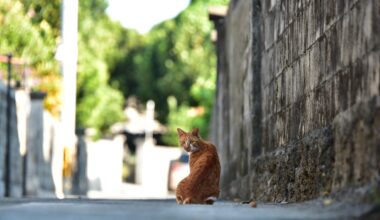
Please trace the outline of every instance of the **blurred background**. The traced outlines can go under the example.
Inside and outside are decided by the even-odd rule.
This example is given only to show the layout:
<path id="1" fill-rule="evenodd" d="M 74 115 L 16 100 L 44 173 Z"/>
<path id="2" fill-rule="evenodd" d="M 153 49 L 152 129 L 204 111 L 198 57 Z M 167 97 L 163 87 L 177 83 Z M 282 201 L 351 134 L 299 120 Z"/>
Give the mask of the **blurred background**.
<path id="1" fill-rule="evenodd" d="M 208 7 L 218 5 L 227 6 L 228 0 L 167 0 L 163 1 L 147 0 L 131 1 L 113 0 L 0 0 L 0 156 L 0 178 L 0 197 L 68 197 L 81 195 L 93 198 L 155 198 L 172 197 L 177 183 L 189 172 L 187 155 L 178 147 L 176 129 L 180 127 L 185 130 L 198 126 L 203 137 L 208 137 L 209 125 L 215 92 L 216 68 L 216 57 L 212 37 L 213 24 L 208 17 Z"/>

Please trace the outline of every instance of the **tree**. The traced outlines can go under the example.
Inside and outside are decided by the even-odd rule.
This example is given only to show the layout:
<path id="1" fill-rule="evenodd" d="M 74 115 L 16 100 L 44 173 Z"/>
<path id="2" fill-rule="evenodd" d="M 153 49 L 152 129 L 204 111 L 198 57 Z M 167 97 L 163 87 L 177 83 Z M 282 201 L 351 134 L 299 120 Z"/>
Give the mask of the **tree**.
<path id="1" fill-rule="evenodd" d="M 105 13 L 107 6 L 106 0 L 79 0 L 79 41 L 77 93 L 77 127 L 91 127 L 96 129 L 98 137 L 107 130 L 114 123 L 123 119 L 123 105 L 124 99 L 121 93 L 109 85 L 109 68 L 121 54 L 118 47 L 125 35 L 125 31 L 119 23 L 112 22 Z M 54 58 L 57 46 L 60 42 L 60 35 L 61 21 L 60 14 L 61 0 L 0 0 L 0 53 L 11 53 L 27 62 L 32 68 L 37 84 L 33 86 L 33 90 L 41 90 L 48 93 L 44 103 L 46 108 L 55 115 L 60 116 L 60 103 L 61 79 L 58 62 Z"/>
<path id="2" fill-rule="evenodd" d="M 153 99 L 156 103 L 157 118 L 168 126 L 169 132 L 165 139 L 168 144 L 177 144 L 176 131 L 177 126 L 188 130 L 192 127 L 199 127 L 203 136 L 207 136 L 212 106 L 214 97 L 216 73 L 216 59 L 213 45 L 210 38 L 210 34 L 213 28 L 208 19 L 207 8 L 211 5 L 227 4 L 227 0 L 201 1 L 193 0 L 187 9 L 175 18 L 164 22 L 156 26 L 146 35 L 141 37 L 138 43 L 128 45 L 124 58 L 118 61 L 111 72 L 111 83 L 121 90 L 125 97 L 135 96 L 142 101 Z"/>
<path id="3" fill-rule="evenodd" d="M 107 5 L 105 1 L 101 0 L 97 0 L 87 1 L 83 0 L 79 2 L 79 34 L 78 38 L 79 44 L 77 85 L 77 110 L 76 114 L 77 122 L 77 127 L 92 128 L 96 129 L 96 137 L 106 134 L 111 125 L 123 119 L 123 109 L 124 99 L 121 93 L 109 85 L 109 71 L 111 63 L 118 57 L 118 44 L 123 32 L 120 24 L 111 21 L 105 12 Z"/>
<path id="4" fill-rule="evenodd" d="M 33 90 L 41 90 L 47 92 L 47 97 L 44 103 L 46 108 L 52 113 L 57 116 L 59 113 L 59 108 L 60 102 L 59 98 L 60 86 L 60 77 L 58 73 L 58 63 L 54 58 L 56 43 L 56 39 L 54 36 L 54 27 L 51 26 L 48 20 L 42 19 L 34 19 L 41 15 L 36 13 L 31 5 L 26 0 L 22 1 L 0 0 L 0 34 L 1 38 L 0 45 L 0 53 L 12 53 L 13 56 L 22 58 L 32 70 L 32 75 L 37 83 L 33 85 Z"/>

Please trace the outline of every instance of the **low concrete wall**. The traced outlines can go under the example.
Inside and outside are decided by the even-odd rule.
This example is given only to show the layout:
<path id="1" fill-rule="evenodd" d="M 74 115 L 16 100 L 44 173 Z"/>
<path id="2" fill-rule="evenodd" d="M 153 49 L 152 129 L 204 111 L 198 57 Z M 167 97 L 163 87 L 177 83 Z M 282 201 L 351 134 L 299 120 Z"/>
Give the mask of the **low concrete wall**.
<path id="1" fill-rule="evenodd" d="M 155 145 L 151 139 L 147 138 L 143 143 L 139 144 L 136 153 L 136 182 L 142 186 L 149 193 L 145 193 L 146 197 L 167 197 L 169 192 L 168 189 L 168 182 L 170 161 L 174 160 L 179 158 L 181 154 L 181 149 L 177 147 L 159 146 Z"/>
<path id="2" fill-rule="evenodd" d="M 43 95 L 34 93 L 30 94 L 24 91 L 11 91 L 11 105 L 10 130 L 10 145 L 11 143 L 10 162 L 11 166 L 8 168 L 5 164 L 6 122 L 6 87 L 0 81 L 0 162 L 0 193 L 0 197 L 5 196 L 5 183 L 4 176 L 5 172 L 10 172 L 10 197 L 34 196 L 39 197 L 63 197 L 62 187 L 63 146 L 61 146 L 60 133 L 60 123 L 43 109 Z"/>
<path id="3" fill-rule="evenodd" d="M 87 167 L 87 175 L 89 183 L 89 191 L 100 191 L 105 194 L 103 195 L 112 194 L 121 190 L 122 179 L 123 159 L 124 141 L 124 137 L 120 136 L 117 136 L 113 139 L 102 139 L 94 142 L 94 141 L 87 140 L 85 141 L 87 156 L 87 160 L 82 162 L 78 166 L 83 168 Z M 84 171 L 81 175 L 82 183 L 85 178 L 86 173 Z"/>

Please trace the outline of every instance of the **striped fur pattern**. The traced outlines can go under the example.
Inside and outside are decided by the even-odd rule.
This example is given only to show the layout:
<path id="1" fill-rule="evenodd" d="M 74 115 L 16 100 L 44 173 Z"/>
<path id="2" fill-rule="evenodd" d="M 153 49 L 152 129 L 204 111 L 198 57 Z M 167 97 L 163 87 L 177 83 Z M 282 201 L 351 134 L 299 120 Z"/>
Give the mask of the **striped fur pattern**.
<path id="1" fill-rule="evenodd" d="M 186 132 L 179 128 L 177 129 L 180 145 L 190 154 L 190 159 L 189 163 L 190 167 L 190 174 L 179 183 L 176 190 L 176 199 L 178 204 L 213 204 L 213 197 L 219 197 L 219 189 L 220 173 L 221 169 L 217 151 L 214 145 L 201 139 L 199 135 L 199 129 L 196 128 L 189 132 Z"/>

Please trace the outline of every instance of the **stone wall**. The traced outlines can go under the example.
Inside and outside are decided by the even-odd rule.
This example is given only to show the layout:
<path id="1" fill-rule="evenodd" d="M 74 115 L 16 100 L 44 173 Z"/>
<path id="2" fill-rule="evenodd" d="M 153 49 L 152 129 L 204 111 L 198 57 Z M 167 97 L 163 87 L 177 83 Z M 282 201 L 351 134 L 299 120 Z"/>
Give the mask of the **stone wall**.
<path id="1" fill-rule="evenodd" d="M 215 105 L 212 138 L 218 148 L 222 163 L 222 176 L 221 185 L 223 198 L 253 198 L 263 201 L 301 201 L 324 195 L 350 187 L 357 187 L 379 184 L 380 156 L 380 32 L 380 2 L 375 0 L 358 0 L 346 1 L 334 0 L 272 1 L 260 0 L 244 1 L 232 0 L 226 17 L 214 20 L 218 35 L 217 49 L 218 53 L 218 68 L 217 95 Z"/>

